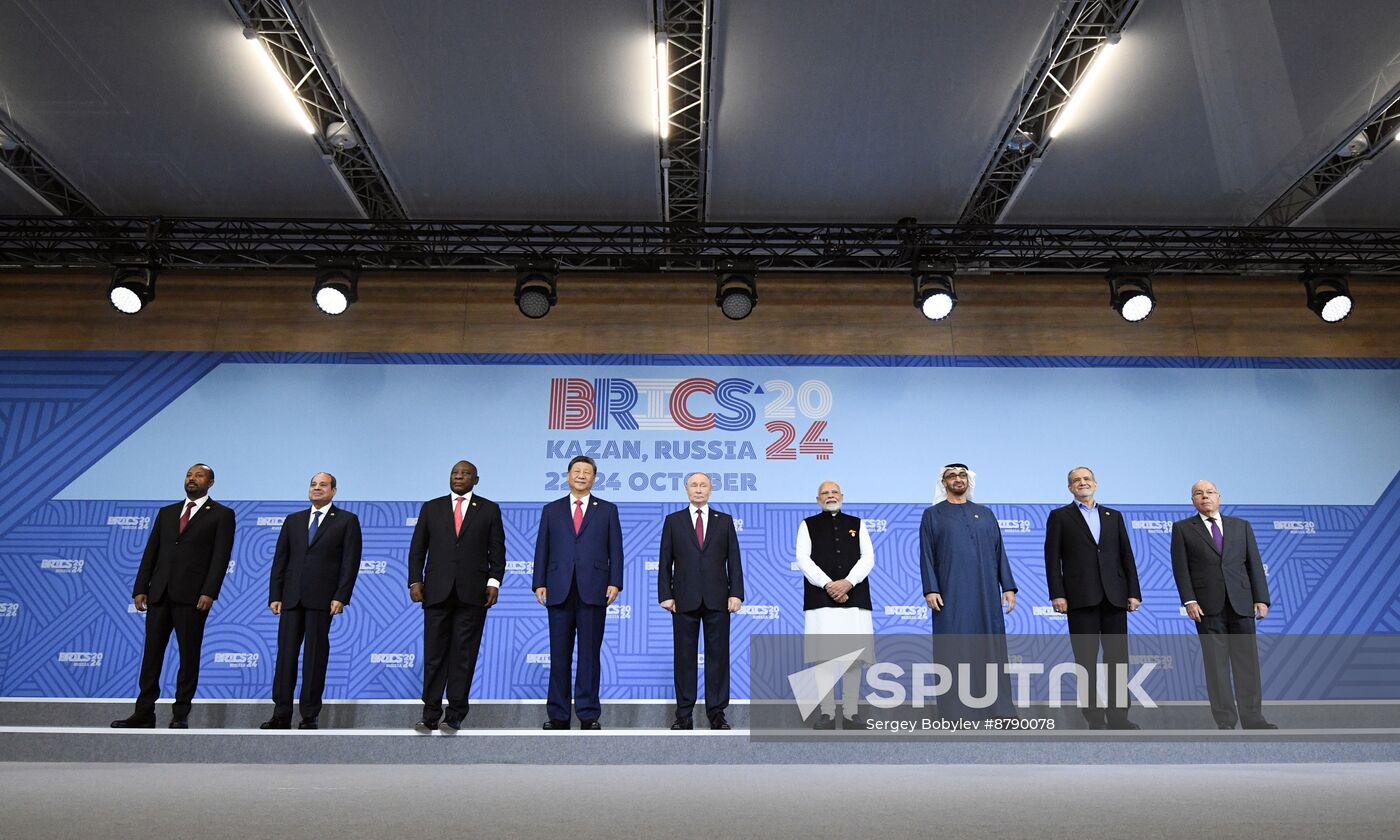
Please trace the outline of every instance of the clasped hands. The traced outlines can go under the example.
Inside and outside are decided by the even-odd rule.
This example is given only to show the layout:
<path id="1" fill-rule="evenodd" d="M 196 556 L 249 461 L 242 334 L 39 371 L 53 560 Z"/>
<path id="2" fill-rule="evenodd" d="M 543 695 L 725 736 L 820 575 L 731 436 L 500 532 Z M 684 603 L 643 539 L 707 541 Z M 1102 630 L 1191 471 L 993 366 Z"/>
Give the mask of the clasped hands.
<path id="1" fill-rule="evenodd" d="M 830 581 L 824 588 L 829 597 L 838 603 L 845 603 L 849 598 L 849 592 L 853 588 L 853 584 L 847 579 Z"/>

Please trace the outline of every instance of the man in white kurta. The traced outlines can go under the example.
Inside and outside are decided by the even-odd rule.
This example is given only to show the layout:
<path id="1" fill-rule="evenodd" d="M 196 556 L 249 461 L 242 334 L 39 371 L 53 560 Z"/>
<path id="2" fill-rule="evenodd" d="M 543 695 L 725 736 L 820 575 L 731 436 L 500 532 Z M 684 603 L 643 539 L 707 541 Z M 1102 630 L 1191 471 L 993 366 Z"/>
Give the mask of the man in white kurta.
<path id="1" fill-rule="evenodd" d="M 856 652 L 860 652 L 841 680 L 843 728 L 864 729 L 864 723 L 858 715 L 862 666 L 874 663 L 873 617 L 868 578 L 875 561 L 872 542 L 862 519 L 841 512 L 843 493 L 833 480 L 821 483 L 816 499 L 823 510 L 799 524 L 796 539 L 796 561 L 804 576 L 804 657 L 808 663 L 819 663 Z M 816 729 L 835 728 L 835 687 L 821 698 L 820 713 L 813 724 Z"/>

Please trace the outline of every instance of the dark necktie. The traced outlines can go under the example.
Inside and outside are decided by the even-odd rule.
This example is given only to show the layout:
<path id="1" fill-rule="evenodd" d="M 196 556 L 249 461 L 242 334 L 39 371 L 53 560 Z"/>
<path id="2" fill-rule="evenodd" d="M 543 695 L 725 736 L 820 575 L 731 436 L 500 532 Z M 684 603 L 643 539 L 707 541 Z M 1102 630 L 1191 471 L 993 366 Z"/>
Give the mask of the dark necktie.
<path id="1" fill-rule="evenodd" d="M 1218 525 L 1217 520 L 1213 517 L 1208 517 L 1213 544 L 1218 553 L 1223 553 L 1223 535 Z"/>
<path id="2" fill-rule="evenodd" d="M 322 515 L 322 511 L 314 511 L 312 521 L 308 533 L 308 545 L 313 542 L 318 529 L 320 519 Z"/>
<path id="3" fill-rule="evenodd" d="M 187 503 L 183 513 L 179 521 L 179 533 L 182 534 L 189 522 L 194 506 L 194 501 L 187 501 Z"/>
<path id="4" fill-rule="evenodd" d="M 702 513 L 700 510 L 696 510 L 695 530 L 696 534 L 697 542 L 703 547 L 705 537 Z"/>

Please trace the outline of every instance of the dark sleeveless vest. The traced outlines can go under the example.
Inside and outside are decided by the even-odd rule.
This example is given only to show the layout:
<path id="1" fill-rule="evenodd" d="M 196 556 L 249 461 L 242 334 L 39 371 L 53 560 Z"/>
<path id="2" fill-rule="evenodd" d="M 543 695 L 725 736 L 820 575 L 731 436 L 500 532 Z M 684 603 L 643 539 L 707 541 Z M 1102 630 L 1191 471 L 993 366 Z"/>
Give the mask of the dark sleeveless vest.
<path id="1" fill-rule="evenodd" d="M 859 560 L 861 551 L 859 537 L 860 519 L 841 512 L 833 514 L 824 511 L 804 520 L 811 542 L 811 560 L 834 581 L 846 578 Z M 823 588 L 813 585 L 804 578 L 804 610 L 828 607 L 872 610 L 868 578 L 851 588 L 846 603 L 836 603 Z"/>

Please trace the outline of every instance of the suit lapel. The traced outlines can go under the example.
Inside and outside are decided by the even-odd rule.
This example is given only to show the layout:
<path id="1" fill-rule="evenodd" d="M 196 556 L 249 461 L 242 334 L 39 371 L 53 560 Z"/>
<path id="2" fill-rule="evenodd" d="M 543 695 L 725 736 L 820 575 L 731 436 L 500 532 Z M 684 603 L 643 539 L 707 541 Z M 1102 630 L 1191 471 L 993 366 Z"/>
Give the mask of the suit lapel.
<path id="1" fill-rule="evenodd" d="M 1087 538 L 1090 543 L 1095 543 L 1092 532 L 1084 518 L 1083 513 L 1079 510 L 1077 502 L 1070 505 L 1066 508 L 1082 533 Z M 1097 505 L 1095 511 L 1099 509 Z"/>
<path id="2" fill-rule="evenodd" d="M 1192 517 L 1194 530 L 1210 551 L 1219 556 L 1222 553 L 1216 550 L 1213 539 L 1205 524 L 1201 519 L 1199 515 Z M 1223 516 L 1221 521 L 1223 522 Z"/>
<path id="3" fill-rule="evenodd" d="M 581 538 L 583 533 L 587 531 L 591 523 L 596 516 L 599 509 L 598 500 L 590 495 L 588 504 L 584 512 L 582 524 L 575 537 Z M 571 529 L 572 527 L 572 519 L 573 501 L 572 497 L 568 497 L 568 520 Z"/>
<path id="4" fill-rule="evenodd" d="M 336 514 L 336 508 L 331 504 L 327 509 L 318 526 L 315 536 L 308 541 L 308 549 L 323 537 L 322 536 L 333 521 Z M 307 524 L 304 533 L 309 532 L 311 512 L 307 512 Z"/>

